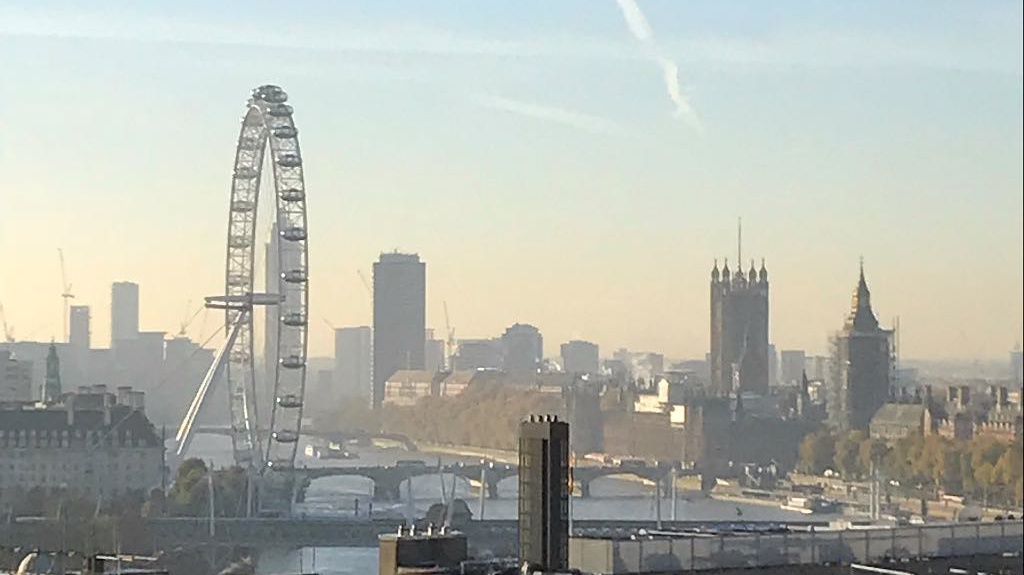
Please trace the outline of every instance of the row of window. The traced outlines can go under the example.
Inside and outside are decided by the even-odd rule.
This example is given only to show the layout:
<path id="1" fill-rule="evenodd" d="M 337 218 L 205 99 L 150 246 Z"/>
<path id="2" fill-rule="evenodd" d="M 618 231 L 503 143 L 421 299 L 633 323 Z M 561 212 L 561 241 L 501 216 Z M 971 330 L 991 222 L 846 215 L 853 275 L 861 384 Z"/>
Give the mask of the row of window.
<path id="1" fill-rule="evenodd" d="M 121 447 L 147 447 L 151 446 L 150 442 L 144 439 L 138 439 L 115 437 L 92 437 L 88 438 L 64 437 L 13 437 L 0 438 L 0 448 L 31 447 L 35 448 L 46 447 L 56 447 L 105 446 L 110 447 L 114 446 Z"/>
<path id="2" fill-rule="evenodd" d="M 89 470 L 104 467 L 110 471 L 121 471 L 122 465 L 117 462 L 112 462 L 104 466 L 97 464 L 91 464 L 83 466 L 78 464 L 63 463 L 50 465 L 45 463 L 24 463 L 20 465 L 12 463 L 6 465 L 6 469 L 12 472 L 21 471 L 48 471 L 50 470 L 79 471 L 85 468 Z M 123 466 L 124 471 L 129 471 L 135 469 L 142 470 L 155 467 L 159 469 L 161 465 L 146 464 L 141 462 L 134 466 L 131 462 L 126 462 Z M 0 473 L 5 469 L 5 465 L 0 461 Z"/>
<path id="3" fill-rule="evenodd" d="M 26 486 L 58 486 L 86 485 L 90 481 L 83 481 L 81 477 L 67 474 L 36 475 L 30 474 L 10 475 L 6 474 L 0 474 L 0 487 Z M 138 485 L 147 486 L 160 481 L 160 474 L 134 474 L 128 473 L 118 476 L 118 483 L 126 485 Z M 110 481 L 104 481 L 104 485 L 109 485 Z"/>
<path id="4" fill-rule="evenodd" d="M 83 454 L 83 450 L 80 449 L 67 454 L 58 454 L 51 452 L 46 452 L 33 449 L 21 449 L 17 450 L 6 451 L 0 450 L 0 462 L 6 459 L 27 458 L 44 458 L 49 459 L 55 457 L 60 457 L 65 458 Z M 118 450 L 116 453 L 110 453 L 106 451 L 88 451 L 84 452 L 92 458 L 99 454 L 107 457 L 128 458 L 134 454 L 140 459 L 159 453 L 159 448 L 150 448 L 137 451 Z"/>

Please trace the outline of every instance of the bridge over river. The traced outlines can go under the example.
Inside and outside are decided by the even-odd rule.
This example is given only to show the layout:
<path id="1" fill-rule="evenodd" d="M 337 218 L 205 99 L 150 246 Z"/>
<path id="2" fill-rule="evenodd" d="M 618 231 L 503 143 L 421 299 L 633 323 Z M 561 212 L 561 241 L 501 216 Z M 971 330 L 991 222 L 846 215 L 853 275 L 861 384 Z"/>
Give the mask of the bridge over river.
<path id="1" fill-rule="evenodd" d="M 518 475 L 518 466 L 490 461 L 471 464 L 428 465 L 422 462 L 409 461 L 392 465 L 317 467 L 305 468 L 297 471 L 304 480 L 299 495 L 300 500 L 311 482 L 316 479 L 335 476 L 360 476 L 372 480 L 374 485 L 373 493 L 376 500 L 397 501 L 401 499 L 401 486 L 412 478 L 425 475 L 448 474 L 485 486 L 487 496 L 493 499 L 499 496 L 499 485 L 503 480 Z M 660 486 L 663 493 L 668 496 L 672 483 L 668 478 L 700 475 L 698 471 L 681 469 L 677 463 L 661 463 L 656 465 L 582 466 L 573 468 L 573 484 L 582 497 L 590 497 L 592 482 L 602 477 L 621 476 L 632 476 Z"/>

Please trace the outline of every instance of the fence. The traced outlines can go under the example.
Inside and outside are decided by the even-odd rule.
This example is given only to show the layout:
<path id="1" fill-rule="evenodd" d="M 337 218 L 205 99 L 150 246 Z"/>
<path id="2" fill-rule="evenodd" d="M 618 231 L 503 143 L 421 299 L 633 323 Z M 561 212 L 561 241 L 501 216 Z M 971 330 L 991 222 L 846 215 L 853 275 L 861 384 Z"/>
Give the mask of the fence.
<path id="1" fill-rule="evenodd" d="M 837 531 L 825 530 L 756 535 L 727 535 L 707 537 L 686 536 L 623 540 L 587 538 L 573 538 L 570 543 L 570 565 L 585 571 L 603 574 L 754 567 L 833 563 L 867 563 L 905 558 L 932 557 L 956 557 L 1023 552 L 1024 548 L 1024 524 L 1020 521 L 984 522 L 859 529 Z"/>

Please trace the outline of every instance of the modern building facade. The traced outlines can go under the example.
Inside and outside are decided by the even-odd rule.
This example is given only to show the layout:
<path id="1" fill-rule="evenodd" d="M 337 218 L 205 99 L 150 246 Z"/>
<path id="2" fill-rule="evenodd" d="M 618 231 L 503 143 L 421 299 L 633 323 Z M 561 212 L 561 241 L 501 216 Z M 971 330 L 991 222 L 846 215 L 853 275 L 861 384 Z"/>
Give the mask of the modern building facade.
<path id="1" fill-rule="evenodd" d="M 7 402 L 28 402 L 32 400 L 33 366 L 32 361 L 20 360 L 11 352 L 6 350 L 0 350 L 0 403 Z"/>
<path id="2" fill-rule="evenodd" d="M 117 347 L 121 341 L 137 339 L 139 332 L 139 285 L 133 282 L 121 281 L 112 284 L 111 295 L 111 347 Z"/>
<path id="3" fill-rule="evenodd" d="M 91 347 L 91 330 L 90 321 L 91 319 L 89 306 L 83 306 L 76 305 L 70 306 L 69 325 L 69 342 L 72 348 L 78 351 L 83 357 Z"/>
<path id="4" fill-rule="evenodd" d="M 568 567 L 568 553 L 569 457 L 569 425 L 552 416 L 532 417 L 520 424 L 519 441 L 519 501 L 519 564 L 527 564 L 537 571 L 550 571 L 563 570 Z"/>
<path id="5" fill-rule="evenodd" d="M 503 357 L 503 370 L 511 372 L 536 372 L 540 369 L 543 359 L 543 338 L 538 328 L 532 325 L 516 323 L 506 329 L 501 338 L 501 345 Z"/>
<path id="6" fill-rule="evenodd" d="M 454 369 L 459 370 L 502 370 L 503 362 L 501 340 L 497 338 L 489 338 L 487 339 L 463 339 L 458 341 L 457 353 L 454 359 Z"/>
<path id="7" fill-rule="evenodd" d="M 398 369 L 424 369 L 426 316 L 425 309 L 425 263 L 421 261 L 418 255 L 394 252 L 381 254 L 379 260 L 373 265 L 373 404 L 376 408 L 382 403 L 386 380 Z"/>
<path id="8" fill-rule="evenodd" d="M 563 365 L 563 369 L 566 373 L 587 374 L 594 374 L 598 373 L 600 368 L 599 353 L 599 346 L 594 343 L 578 340 L 575 340 L 562 344 L 560 349 Z"/>
<path id="9" fill-rule="evenodd" d="M 1021 349 L 1019 342 L 1010 353 L 1010 369 L 1011 383 L 1015 386 L 1019 388 L 1024 384 L 1024 353 Z"/>
<path id="10" fill-rule="evenodd" d="M 769 289 L 768 274 L 763 261 L 760 270 L 755 270 L 753 260 L 747 273 L 738 268 L 733 276 L 726 262 L 721 272 L 716 261 L 711 274 L 711 320 L 710 363 L 711 387 L 714 392 L 721 395 L 730 394 L 735 390 L 768 396 L 771 370 L 769 344 Z"/>
<path id="11" fill-rule="evenodd" d="M 445 341 L 435 338 L 435 333 L 433 329 L 427 329 L 425 337 L 425 357 L 424 362 L 426 371 L 437 372 L 445 370 Z"/>
<path id="12" fill-rule="evenodd" d="M 842 430 L 856 429 L 866 430 L 877 410 L 888 401 L 890 395 L 891 357 L 891 330 L 881 328 L 872 308 L 870 292 L 861 266 L 859 281 L 853 295 L 851 310 L 844 326 L 835 339 L 832 373 L 829 384 L 831 391 L 827 399 L 829 421 L 835 427 Z"/>
<path id="13" fill-rule="evenodd" d="M 780 353 L 780 383 L 786 385 L 791 385 L 801 383 L 805 369 L 806 353 L 802 350 L 782 350 Z"/>
<path id="14" fill-rule="evenodd" d="M 357 399 L 361 401 L 368 401 L 372 394 L 372 347 L 373 341 L 372 330 L 369 326 L 342 327 L 335 330 L 335 369 L 332 383 L 337 391 L 336 396 L 341 399 Z"/>

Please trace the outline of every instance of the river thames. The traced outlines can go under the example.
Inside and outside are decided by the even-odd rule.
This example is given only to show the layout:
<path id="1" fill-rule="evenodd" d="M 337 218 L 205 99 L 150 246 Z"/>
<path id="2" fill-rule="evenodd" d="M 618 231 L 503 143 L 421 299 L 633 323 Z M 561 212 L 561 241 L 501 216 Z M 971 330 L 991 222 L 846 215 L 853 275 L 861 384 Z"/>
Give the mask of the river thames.
<path id="1" fill-rule="evenodd" d="M 586 499 L 575 497 L 572 502 L 573 517 L 580 519 L 655 519 L 657 514 L 652 487 L 635 481 L 609 477 L 595 480 L 591 487 L 591 497 Z M 308 516 L 341 516 L 366 515 L 371 506 L 372 481 L 358 477 L 329 477 L 314 481 L 307 491 L 306 500 L 295 510 Z M 377 548 L 308 548 L 291 556 L 294 564 L 287 567 L 295 572 L 315 572 L 321 575 L 371 575 L 377 573 Z M 806 516 L 771 506 L 746 504 L 679 496 L 676 506 L 676 517 L 681 520 L 738 520 L 769 521 L 806 520 Z M 402 491 L 403 501 L 396 503 L 372 503 L 373 515 L 384 513 L 396 515 L 396 529 L 403 516 L 422 517 L 431 504 L 440 502 L 442 481 L 450 491 L 453 476 L 425 475 L 412 479 L 411 502 L 407 495 L 410 489 L 404 485 Z M 417 459 L 432 465 L 440 459 L 443 463 L 476 462 L 480 458 L 424 453 L 411 453 L 401 449 L 361 448 L 358 459 L 323 461 L 299 453 L 296 464 L 302 466 L 359 466 L 390 465 L 399 460 Z M 484 501 L 483 517 L 494 519 L 515 519 L 517 512 L 517 480 L 513 476 L 499 484 L 499 498 Z M 218 466 L 231 464 L 230 438 L 204 435 L 193 442 L 190 456 L 201 458 Z M 455 482 L 455 497 L 465 499 L 476 519 L 481 517 L 479 492 L 461 479 Z M 661 517 L 667 520 L 672 516 L 672 502 L 666 498 L 661 503 Z M 821 515 L 814 518 L 826 520 L 835 516 Z"/>

